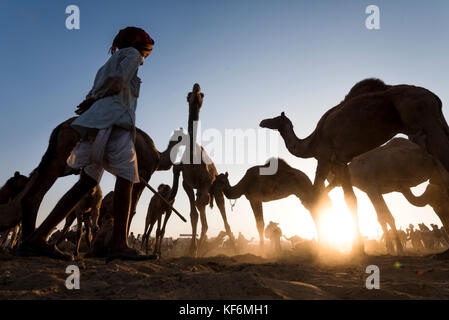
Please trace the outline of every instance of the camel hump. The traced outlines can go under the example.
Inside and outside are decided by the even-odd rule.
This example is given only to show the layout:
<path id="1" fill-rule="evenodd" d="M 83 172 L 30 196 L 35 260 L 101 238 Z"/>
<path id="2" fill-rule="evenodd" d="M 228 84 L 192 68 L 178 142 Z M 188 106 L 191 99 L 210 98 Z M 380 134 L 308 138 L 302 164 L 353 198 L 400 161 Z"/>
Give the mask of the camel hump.
<path id="1" fill-rule="evenodd" d="M 378 92 L 387 90 L 390 86 L 385 84 L 382 80 L 374 78 L 370 78 L 361 81 L 357 83 L 351 88 L 349 92 L 345 97 L 344 101 L 346 101 L 353 98 L 364 94 Z"/>
<path id="2" fill-rule="evenodd" d="M 272 162 L 278 162 L 278 166 L 288 167 L 291 168 L 287 162 L 283 159 L 281 158 L 271 157 L 273 158 L 268 159 L 266 163 L 260 167 L 268 167 L 270 166 Z"/>

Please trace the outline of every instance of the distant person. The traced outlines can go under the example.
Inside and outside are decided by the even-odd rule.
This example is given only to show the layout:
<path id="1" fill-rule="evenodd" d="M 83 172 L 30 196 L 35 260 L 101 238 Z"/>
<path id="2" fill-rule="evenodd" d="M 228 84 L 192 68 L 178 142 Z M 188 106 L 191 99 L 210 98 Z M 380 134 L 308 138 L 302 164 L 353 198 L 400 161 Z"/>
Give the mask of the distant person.
<path id="1" fill-rule="evenodd" d="M 444 230 L 439 228 L 438 225 L 434 224 L 431 224 L 432 229 L 432 233 L 435 240 L 435 248 L 438 249 L 442 248 L 446 248 L 446 242 L 444 238 Z"/>
<path id="2" fill-rule="evenodd" d="M 282 236 L 282 232 L 279 226 L 277 225 L 280 223 L 276 223 L 271 221 L 268 225 L 265 230 L 265 237 L 271 240 L 271 246 L 276 254 L 277 254 L 281 252 L 281 248 L 280 241 Z"/>
<path id="3" fill-rule="evenodd" d="M 434 249 L 434 247 L 435 243 L 433 234 L 430 230 L 424 223 L 420 223 L 419 226 L 421 233 L 421 235 L 424 245 L 425 248 L 430 250 Z"/>
<path id="4" fill-rule="evenodd" d="M 139 67 L 152 51 L 154 43 L 153 39 L 142 29 L 134 27 L 128 27 L 119 31 L 114 39 L 109 51 L 112 55 L 108 60 L 98 71 L 92 88 L 76 112 L 80 116 L 72 122 L 72 127 L 80 133 L 81 139 L 72 151 L 67 161 L 69 166 L 81 170 L 79 181 L 62 197 L 49 215 L 44 221 L 18 248 L 16 254 L 20 256 L 48 256 L 54 258 L 66 259 L 70 258 L 56 248 L 48 245 L 46 240 L 52 229 L 71 213 L 81 199 L 93 189 L 100 181 L 105 169 L 116 176 L 113 204 L 113 216 L 114 220 L 112 240 L 108 255 L 109 260 L 117 258 L 136 260 L 155 258 L 155 256 L 141 256 L 138 250 L 129 247 L 127 241 L 127 228 L 133 184 L 139 182 L 138 166 L 134 143 L 136 130 L 135 123 L 135 115 L 141 80 L 137 75 Z"/>
<path id="5" fill-rule="evenodd" d="M 415 230 L 413 224 L 410 224 L 409 227 L 409 232 L 408 239 L 411 241 L 413 249 L 419 252 L 421 252 L 424 248 L 421 237 L 421 234 L 419 230 Z"/>
<path id="6" fill-rule="evenodd" d="M 134 248 L 136 239 L 133 233 L 132 231 L 129 236 L 129 237 L 128 241 L 132 248 L 133 246 Z"/>
<path id="7" fill-rule="evenodd" d="M 403 229 L 402 231 L 402 226 L 398 231 L 398 235 L 401 242 L 403 248 L 406 249 L 407 247 L 407 234 Z"/>
<path id="8" fill-rule="evenodd" d="M 237 245 L 240 252 L 246 249 L 248 245 L 254 238 L 253 236 L 250 240 L 247 240 L 241 232 L 239 232 L 237 239 Z"/>

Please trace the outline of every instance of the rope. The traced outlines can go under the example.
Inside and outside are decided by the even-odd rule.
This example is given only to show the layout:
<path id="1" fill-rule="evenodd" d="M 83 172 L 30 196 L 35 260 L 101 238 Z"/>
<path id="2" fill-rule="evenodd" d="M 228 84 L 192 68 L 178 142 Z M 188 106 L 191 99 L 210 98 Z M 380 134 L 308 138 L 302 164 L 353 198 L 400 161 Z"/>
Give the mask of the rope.
<path id="1" fill-rule="evenodd" d="M 234 200 L 234 204 L 230 198 L 229 200 L 231 207 L 231 211 L 233 211 L 233 209 L 236 204 L 237 199 Z"/>

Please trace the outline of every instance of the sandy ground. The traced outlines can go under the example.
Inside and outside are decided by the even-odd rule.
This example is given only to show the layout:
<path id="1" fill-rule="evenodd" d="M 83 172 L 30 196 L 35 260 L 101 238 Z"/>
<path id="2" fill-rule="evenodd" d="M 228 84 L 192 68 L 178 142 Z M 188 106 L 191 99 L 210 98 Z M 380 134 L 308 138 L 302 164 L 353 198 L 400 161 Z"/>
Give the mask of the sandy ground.
<path id="1" fill-rule="evenodd" d="M 70 263 L 43 258 L 24 258 L 12 256 L 4 253 L 0 255 L 0 299 L 210 299 L 386 299 L 449 299 L 449 261 L 435 260 L 428 256 L 407 256 L 399 257 L 386 255 L 355 258 L 347 255 L 323 253 L 316 255 L 302 251 L 284 250 L 280 256 L 273 258 L 264 258 L 251 254 L 232 256 L 221 255 L 196 259 L 187 257 L 165 258 L 158 261 L 132 262 L 114 261 L 107 264 L 101 259 L 82 259 L 71 263 L 80 267 L 80 290 L 68 290 L 65 286 L 66 277 L 70 276 L 64 272 Z M 378 265 L 380 272 L 380 290 L 369 290 L 365 288 L 366 278 L 370 275 L 365 272 L 368 265 Z"/>

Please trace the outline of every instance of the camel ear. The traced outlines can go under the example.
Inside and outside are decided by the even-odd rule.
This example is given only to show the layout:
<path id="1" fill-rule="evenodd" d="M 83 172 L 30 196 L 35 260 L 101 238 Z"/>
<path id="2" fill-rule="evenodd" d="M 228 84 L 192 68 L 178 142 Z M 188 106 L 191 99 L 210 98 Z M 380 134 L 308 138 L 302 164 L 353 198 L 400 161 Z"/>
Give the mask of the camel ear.
<path id="1" fill-rule="evenodd" d="M 225 175 L 225 177 L 228 178 L 228 172 L 226 170 Z"/>

